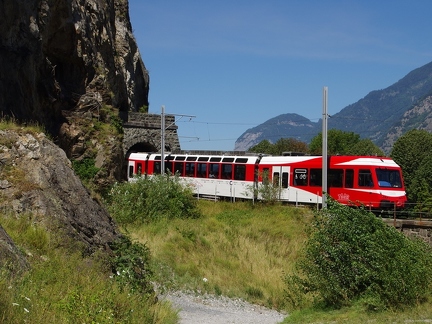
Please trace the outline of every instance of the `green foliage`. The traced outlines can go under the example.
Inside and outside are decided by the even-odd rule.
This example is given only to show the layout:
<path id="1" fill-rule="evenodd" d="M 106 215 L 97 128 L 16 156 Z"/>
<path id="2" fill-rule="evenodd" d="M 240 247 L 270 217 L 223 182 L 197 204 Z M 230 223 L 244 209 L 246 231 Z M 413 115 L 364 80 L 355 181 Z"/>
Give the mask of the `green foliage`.
<path id="1" fill-rule="evenodd" d="M 267 204 L 274 204 L 278 201 L 280 192 L 280 188 L 278 184 L 274 183 L 269 180 L 269 171 L 264 171 L 261 175 L 264 181 L 256 186 L 252 185 L 248 187 L 249 192 L 251 192 L 254 197 L 259 200 Z"/>
<path id="2" fill-rule="evenodd" d="M 152 294 L 144 293 L 151 286 L 148 275 L 148 250 L 139 245 L 124 240 L 116 250 L 113 264 L 121 271 L 135 265 L 134 272 L 145 274 L 145 286 L 143 277 L 135 276 L 125 284 L 118 276 L 111 276 L 109 256 L 103 253 L 89 257 L 83 257 L 81 251 L 75 251 L 69 245 L 67 249 L 59 247 L 59 240 L 64 241 L 64 237 L 48 231 L 36 222 L 37 218 L 29 214 L 16 216 L 12 215 L 4 215 L 0 213 L 0 221 L 2 226 L 25 254 L 30 265 L 30 269 L 20 276 L 10 276 L 6 267 L 0 267 L 0 322 L 5 323 L 138 323 L 177 323 L 177 314 L 166 305 L 156 302 Z M 139 287 L 148 287 L 142 290 L 134 289 L 133 283 L 140 284 Z"/>
<path id="3" fill-rule="evenodd" d="M 72 162 L 72 166 L 74 170 L 81 180 L 90 180 L 94 178 L 97 173 L 100 169 L 95 166 L 95 160 L 91 158 L 85 158 L 81 160 L 73 160 Z"/>
<path id="4" fill-rule="evenodd" d="M 321 302 L 328 306 L 336 308 L 343 306 L 350 306 L 355 302 L 360 302 L 367 310 L 381 310 L 390 308 L 394 309 L 414 305 L 425 300 L 430 290 L 432 281 L 432 256 L 430 247 L 423 242 L 411 240 L 364 209 L 354 209 L 330 200 L 327 209 L 316 214 L 312 226 L 312 231 L 305 248 L 304 254 L 297 264 L 298 274 L 286 277 L 287 291 L 287 296 L 293 306 L 304 306 L 306 300 L 305 295 L 313 295 L 316 303 Z M 295 293 L 300 293 L 300 298 L 296 298 Z"/>
<path id="5" fill-rule="evenodd" d="M 126 285 L 134 292 L 151 296 L 154 292 L 151 282 L 151 277 L 152 273 L 149 267 L 150 259 L 150 251 L 146 245 L 137 242 L 133 242 L 129 239 L 125 235 L 111 245 L 114 255 L 112 262 L 112 271 L 114 274 L 116 279 L 123 288 Z"/>
<path id="6" fill-rule="evenodd" d="M 134 182 L 118 183 L 114 185 L 109 194 L 108 208 L 113 216 L 120 224 L 124 225 L 136 223 L 140 224 L 163 218 L 194 218 L 199 217 L 199 213 L 196 207 L 196 201 L 193 197 L 192 190 L 182 184 L 178 176 L 162 175 L 157 175 L 150 177 L 137 177 Z"/>
<path id="7" fill-rule="evenodd" d="M 146 105 L 144 105 L 140 107 L 139 110 L 140 113 L 148 113 L 148 111 L 149 107 Z"/>
<path id="8" fill-rule="evenodd" d="M 119 134 L 123 134 L 124 132 L 122 120 L 118 116 L 114 115 L 110 117 L 111 125 L 116 129 Z"/>
<path id="9" fill-rule="evenodd" d="M 267 154 L 276 155 L 282 155 L 283 152 L 290 152 L 288 151 L 296 152 L 300 152 L 304 153 L 308 152 L 308 147 L 306 143 L 298 140 L 294 138 L 281 138 L 274 144 L 270 143 L 268 140 L 264 140 L 249 149 L 248 151 L 251 152 Z"/>
<path id="10" fill-rule="evenodd" d="M 254 146 L 250 148 L 249 149 L 248 151 L 250 152 L 268 154 L 273 154 L 273 145 L 270 141 L 266 140 L 262 140 L 261 142 Z"/>
<path id="11" fill-rule="evenodd" d="M 427 198 L 432 191 L 432 177 L 430 172 L 432 169 L 432 161 L 431 157 L 432 153 L 432 134 L 424 130 L 417 130 L 415 129 L 408 132 L 399 138 L 395 143 L 392 150 L 391 155 L 395 162 L 401 166 L 403 173 L 406 190 L 408 198 L 411 202 L 418 203 L 423 202 L 423 199 Z"/>
<path id="12" fill-rule="evenodd" d="M 369 139 L 361 139 L 356 143 L 352 146 L 348 148 L 346 154 L 352 155 L 379 156 L 385 156 L 384 152 Z"/>
<path id="13" fill-rule="evenodd" d="M 328 148 L 327 146 L 328 154 L 333 155 L 339 154 L 340 155 L 377 155 L 384 156 L 383 152 L 374 144 L 370 140 L 366 139 L 360 139 L 360 135 L 353 132 L 347 132 L 340 130 L 334 129 L 328 130 L 328 141 L 327 139 Z M 311 154 L 315 154 L 319 155 L 322 154 L 322 133 L 320 133 L 312 139 L 309 148 Z"/>

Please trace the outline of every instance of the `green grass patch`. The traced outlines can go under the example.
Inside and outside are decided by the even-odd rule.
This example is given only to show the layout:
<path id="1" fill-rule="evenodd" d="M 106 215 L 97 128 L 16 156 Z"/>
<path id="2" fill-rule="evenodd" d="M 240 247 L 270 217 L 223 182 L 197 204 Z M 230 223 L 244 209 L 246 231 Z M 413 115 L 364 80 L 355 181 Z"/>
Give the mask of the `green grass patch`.
<path id="1" fill-rule="evenodd" d="M 112 262 L 104 255 L 85 257 L 77 250 L 59 246 L 60 237 L 55 236 L 36 224 L 30 215 L 5 215 L 1 214 L 0 219 L 2 226 L 9 234 L 27 257 L 31 266 L 30 270 L 18 277 L 11 277 L 6 267 L 0 268 L 0 323 L 7 323 L 176 323 L 178 319 L 177 315 L 168 304 L 155 302 L 154 296 L 143 293 L 136 293 L 136 288 L 116 277 L 122 276 L 121 267 L 117 267 L 120 273 L 111 273 Z M 135 257 L 129 248 L 129 255 L 121 260 L 117 260 L 118 264 L 123 264 L 123 269 L 129 269 L 125 264 Z"/>

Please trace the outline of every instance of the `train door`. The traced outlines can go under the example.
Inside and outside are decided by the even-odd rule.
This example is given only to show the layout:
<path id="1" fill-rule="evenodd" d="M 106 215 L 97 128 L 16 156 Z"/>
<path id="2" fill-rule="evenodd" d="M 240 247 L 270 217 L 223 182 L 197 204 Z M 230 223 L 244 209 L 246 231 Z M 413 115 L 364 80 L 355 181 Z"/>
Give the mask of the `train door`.
<path id="1" fill-rule="evenodd" d="M 289 179 L 290 167 L 288 166 L 273 166 L 272 169 L 272 174 L 273 184 L 279 188 L 278 195 L 278 199 L 288 201 L 289 199 Z"/>

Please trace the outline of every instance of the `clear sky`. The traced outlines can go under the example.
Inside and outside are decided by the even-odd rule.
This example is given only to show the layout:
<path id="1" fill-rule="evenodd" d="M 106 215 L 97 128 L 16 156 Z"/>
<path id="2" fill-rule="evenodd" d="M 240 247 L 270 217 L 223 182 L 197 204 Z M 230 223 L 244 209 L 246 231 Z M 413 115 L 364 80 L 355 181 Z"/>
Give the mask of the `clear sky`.
<path id="1" fill-rule="evenodd" d="M 328 113 L 333 114 L 364 97 L 371 91 L 383 89 L 393 84 L 411 71 L 432 61 L 432 0 L 329 0 L 325 1 L 303 0 L 129 0 L 130 18 L 143 61 L 150 74 L 149 112 L 160 114 L 162 104 L 168 114 L 188 115 L 196 117 L 176 117 L 181 148 L 187 150 L 233 150 L 236 139 L 247 130 L 281 114 L 296 113 L 316 122 L 322 115 L 322 94 L 324 85 L 328 87 Z"/>

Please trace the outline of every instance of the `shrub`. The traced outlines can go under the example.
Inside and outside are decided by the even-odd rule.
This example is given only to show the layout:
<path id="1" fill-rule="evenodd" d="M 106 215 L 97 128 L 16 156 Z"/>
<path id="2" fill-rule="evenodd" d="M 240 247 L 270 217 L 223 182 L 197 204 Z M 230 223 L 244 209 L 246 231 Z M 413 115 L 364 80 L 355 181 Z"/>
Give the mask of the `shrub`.
<path id="1" fill-rule="evenodd" d="M 192 192 L 189 188 L 181 184 L 178 176 L 162 175 L 158 175 L 151 177 L 137 177 L 136 181 L 125 183 L 118 183 L 114 185 L 109 194 L 108 208 L 116 221 L 123 225 L 138 223 L 140 224 L 163 218 L 194 218 L 199 217 L 196 201 L 193 197 Z"/>
<path id="2" fill-rule="evenodd" d="M 341 205 L 334 201 L 330 200 L 327 209 L 316 213 L 310 235 L 302 257 L 296 266 L 296 274 L 285 278 L 287 286 L 287 296 L 293 306 L 304 306 L 305 295 L 313 296 L 328 306 L 335 307 L 348 306 L 357 301 L 363 304 L 368 309 L 378 310 L 413 305 L 424 300 L 427 296 L 431 286 L 432 264 L 431 248 L 422 241 L 409 239 L 392 227 L 385 224 L 371 213 L 362 208 L 356 209 Z"/>
<path id="3" fill-rule="evenodd" d="M 265 203 L 270 204 L 274 204 L 278 202 L 280 191 L 281 189 L 277 183 L 270 181 L 269 176 L 269 171 L 263 171 L 260 175 L 263 179 L 262 183 L 258 184 L 258 186 L 252 185 L 248 187 L 248 192 L 254 197 L 260 200 Z"/>
<path id="4" fill-rule="evenodd" d="M 74 170 L 81 180 L 90 180 L 94 178 L 94 177 L 100 169 L 95 166 L 95 160 L 91 158 L 86 158 L 82 160 L 76 160 L 72 161 L 72 166 Z"/>
<path id="5" fill-rule="evenodd" d="M 127 285 L 131 291 L 151 295 L 154 293 L 152 284 L 151 283 L 151 277 L 152 273 L 149 266 L 150 260 L 150 251 L 146 245 L 132 241 L 125 236 L 124 236 L 117 241 L 111 244 L 111 247 L 114 253 L 114 256 L 112 260 L 112 270 L 116 279 L 122 286 Z"/>

